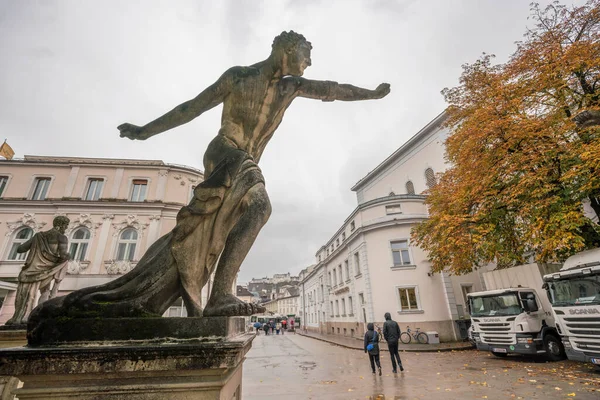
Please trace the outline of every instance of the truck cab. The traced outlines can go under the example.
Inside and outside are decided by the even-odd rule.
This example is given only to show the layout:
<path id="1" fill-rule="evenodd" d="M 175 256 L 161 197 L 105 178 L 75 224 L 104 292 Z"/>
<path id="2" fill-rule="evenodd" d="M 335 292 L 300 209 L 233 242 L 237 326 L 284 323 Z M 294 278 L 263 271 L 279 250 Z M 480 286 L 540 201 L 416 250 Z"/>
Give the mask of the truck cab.
<path id="1" fill-rule="evenodd" d="M 551 302 L 557 329 L 560 334 L 568 359 L 592 363 L 600 367 L 600 249 L 594 249 L 579 253 L 567 259 L 560 271 L 544 276 L 544 287 Z"/>
<path id="2" fill-rule="evenodd" d="M 534 288 L 515 287 L 472 293 L 468 294 L 468 304 L 472 322 L 472 334 L 478 350 L 489 351 L 496 356 L 504 357 L 511 353 L 537 355 L 544 355 L 553 360 L 559 360 L 565 358 L 564 349 L 555 325 L 551 307 L 545 295 L 541 296 Z"/>

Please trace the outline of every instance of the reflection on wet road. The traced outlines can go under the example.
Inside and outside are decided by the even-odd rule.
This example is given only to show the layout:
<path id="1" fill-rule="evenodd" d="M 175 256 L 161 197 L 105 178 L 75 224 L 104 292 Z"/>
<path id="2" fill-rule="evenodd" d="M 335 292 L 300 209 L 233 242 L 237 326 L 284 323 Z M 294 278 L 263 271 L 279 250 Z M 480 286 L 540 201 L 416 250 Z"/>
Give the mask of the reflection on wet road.
<path id="1" fill-rule="evenodd" d="M 595 371 L 589 365 L 567 361 L 551 363 L 520 357 L 501 359 L 474 350 L 442 353 L 401 353 L 406 372 L 395 375 L 391 373 L 391 364 L 388 353 L 382 353 L 383 377 L 371 375 L 368 358 L 363 352 L 340 347 L 298 335 L 288 334 L 282 336 L 257 336 L 244 364 L 243 400 L 292 399 L 488 399 L 600 399 L 600 373 Z"/>

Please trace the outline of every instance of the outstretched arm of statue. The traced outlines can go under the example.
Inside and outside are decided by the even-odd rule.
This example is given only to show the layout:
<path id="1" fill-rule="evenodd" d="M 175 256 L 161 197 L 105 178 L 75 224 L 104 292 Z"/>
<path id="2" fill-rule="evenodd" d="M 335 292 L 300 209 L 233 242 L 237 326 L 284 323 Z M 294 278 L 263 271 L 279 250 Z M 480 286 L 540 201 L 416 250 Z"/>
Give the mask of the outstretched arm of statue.
<path id="1" fill-rule="evenodd" d="M 231 83 L 232 69 L 227 71 L 213 84 L 200 93 L 197 97 L 181 104 L 157 119 L 141 127 L 127 123 L 122 124 L 118 126 L 121 137 L 126 137 L 132 140 L 145 140 L 155 135 L 171 129 L 189 122 L 203 113 L 213 108 L 222 102 L 229 92 Z"/>
<path id="2" fill-rule="evenodd" d="M 24 243 L 17 247 L 17 253 L 24 253 L 30 250 L 30 248 L 33 242 L 34 238 L 32 237 Z"/>
<path id="3" fill-rule="evenodd" d="M 319 99 L 323 101 L 335 101 L 333 100 L 350 101 L 380 99 L 386 96 L 390 91 L 390 85 L 387 83 L 382 83 L 374 90 L 365 89 L 348 84 L 341 84 L 331 81 L 318 81 L 299 78 L 298 96 L 308 98 Z"/>

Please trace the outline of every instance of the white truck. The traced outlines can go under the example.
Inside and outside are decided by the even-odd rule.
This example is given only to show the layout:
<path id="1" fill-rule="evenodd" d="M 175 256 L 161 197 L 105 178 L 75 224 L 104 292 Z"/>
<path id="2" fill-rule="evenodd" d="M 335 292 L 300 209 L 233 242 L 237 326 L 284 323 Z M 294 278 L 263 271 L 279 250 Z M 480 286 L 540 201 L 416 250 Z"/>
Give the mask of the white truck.
<path id="1" fill-rule="evenodd" d="M 590 362 L 600 367 L 600 248 L 579 253 L 567 259 L 560 271 L 544 275 L 544 287 L 552 304 L 552 308 L 556 322 L 556 326 L 569 359 L 584 362 Z"/>
<path id="2" fill-rule="evenodd" d="M 487 351 L 499 357 L 504 357 L 511 353 L 535 355 L 543 355 L 552 360 L 565 359 L 565 352 L 555 322 L 550 303 L 546 294 L 542 288 L 544 275 L 558 271 L 561 265 L 534 263 L 482 273 L 487 291 L 468 294 L 468 306 L 471 317 L 472 335 L 478 350 Z"/>

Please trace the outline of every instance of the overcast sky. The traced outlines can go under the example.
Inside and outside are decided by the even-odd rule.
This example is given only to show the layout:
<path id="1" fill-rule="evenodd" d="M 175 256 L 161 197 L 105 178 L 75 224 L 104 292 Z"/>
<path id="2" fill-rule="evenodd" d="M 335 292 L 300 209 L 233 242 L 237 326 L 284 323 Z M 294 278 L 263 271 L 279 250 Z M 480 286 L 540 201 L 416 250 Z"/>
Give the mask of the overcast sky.
<path id="1" fill-rule="evenodd" d="M 240 270 L 239 281 L 285 272 L 296 273 L 314 262 L 315 253 L 335 232 L 358 203 L 351 187 L 446 107 L 440 90 L 457 85 L 462 64 L 474 62 L 483 52 L 497 54 L 497 61 L 504 61 L 515 49 L 514 42 L 520 40 L 528 23 L 529 0 L 421 0 L 311 0 L 233 1 L 218 0 L 58 1 L 0 0 L 0 137 L 7 138 L 17 156 L 33 155 L 155 159 L 201 168 L 204 149 L 219 129 L 221 106 L 189 123 L 143 142 L 119 138 L 116 126 L 124 122 L 143 125 L 196 95 L 231 66 L 252 64 L 268 57 L 273 38 L 285 29 L 302 33 L 313 44 L 312 65 L 305 73 L 306 78 L 333 80 L 372 89 L 382 82 L 391 83 L 391 94 L 381 101 L 328 103 L 296 98 L 260 161 L 274 211 Z"/>

